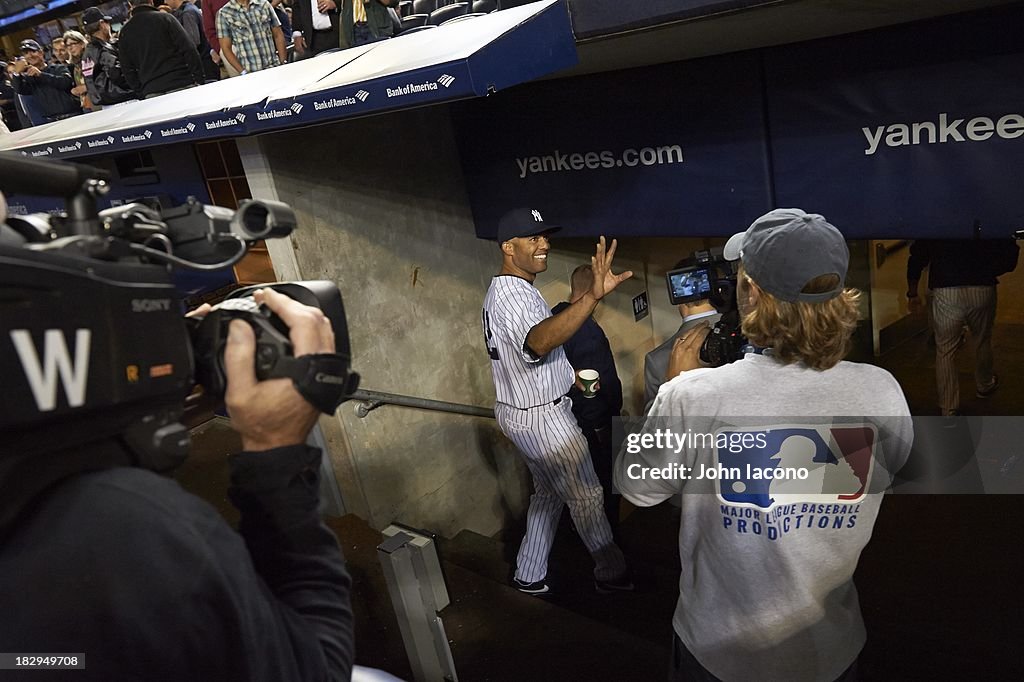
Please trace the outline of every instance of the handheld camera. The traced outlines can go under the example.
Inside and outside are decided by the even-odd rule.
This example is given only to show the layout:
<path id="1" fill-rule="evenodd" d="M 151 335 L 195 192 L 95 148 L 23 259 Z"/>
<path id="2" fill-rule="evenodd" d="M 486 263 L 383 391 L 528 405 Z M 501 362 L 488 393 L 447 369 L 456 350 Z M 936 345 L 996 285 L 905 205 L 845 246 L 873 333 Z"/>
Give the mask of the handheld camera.
<path id="1" fill-rule="evenodd" d="M 0 412 L 0 455 L 58 452 L 113 439 L 134 455 L 137 466 L 166 471 L 183 462 L 189 447 L 188 429 L 181 423 L 185 401 L 198 379 L 207 395 L 222 397 L 225 386 L 223 356 L 227 325 L 236 317 L 251 323 L 257 338 L 257 377 L 290 377 L 301 394 L 321 411 L 332 412 L 358 387 L 358 375 L 351 371 L 348 335 L 341 295 L 332 282 L 311 282 L 267 285 L 308 305 L 321 308 L 332 324 L 336 341 L 335 353 L 293 358 L 286 325 L 252 299 L 252 288 L 238 291 L 201 320 L 185 320 L 181 298 L 171 280 L 172 267 L 208 270 L 227 268 L 242 259 L 254 241 L 288 235 L 295 226 L 295 213 L 285 203 L 247 200 L 236 211 L 190 202 L 165 212 L 134 203 L 97 212 L 95 199 L 108 190 L 104 171 L 76 164 L 28 159 L 16 154 L 0 154 L 0 191 L 65 198 L 66 214 L 10 217 L 0 228 L 0 376 L 4 377 L 3 408 Z"/>
<path id="2" fill-rule="evenodd" d="M 741 333 L 736 294 L 737 275 L 732 264 L 723 258 L 720 251 L 698 250 L 689 257 L 685 266 L 671 270 L 665 274 L 670 300 L 673 305 L 688 304 L 707 299 L 722 316 L 706 337 L 700 349 L 700 359 L 705 365 L 716 367 L 735 361 L 743 356 L 743 349 L 748 343 Z"/>

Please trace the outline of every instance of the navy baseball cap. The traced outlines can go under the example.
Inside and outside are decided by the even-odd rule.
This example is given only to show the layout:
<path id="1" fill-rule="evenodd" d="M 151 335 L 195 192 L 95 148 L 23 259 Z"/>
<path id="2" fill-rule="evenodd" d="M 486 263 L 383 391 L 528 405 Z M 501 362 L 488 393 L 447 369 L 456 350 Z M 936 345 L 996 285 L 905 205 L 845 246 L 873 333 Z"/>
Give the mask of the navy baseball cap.
<path id="1" fill-rule="evenodd" d="M 499 244 L 514 238 L 549 234 L 561 230 L 560 226 L 551 225 L 545 222 L 539 210 L 527 208 L 516 208 L 503 215 L 498 224 L 497 237 Z"/>
<path id="2" fill-rule="evenodd" d="M 760 288 L 783 301 L 792 302 L 822 302 L 837 297 L 843 290 L 849 262 L 849 250 L 842 233 L 819 214 L 809 214 L 799 209 L 776 209 L 757 219 L 746 231 L 733 235 L 726 244 L 723 255 L 729 261 L 741 259 L 744 269 Z M 821 293 L 803 293 L 802 289 L 814 278 L 834 273 L 840 280 L 832 290 Z"/>
<path id="3" fill-rule="evenodd" d="M 106 15 L 99 7 L 90 7 L 84 11 L 81 17 L 83 25 L 87 32 L 91 32 L 98 28 L 101 21 L 111 22 L 113 17 Z"/>
<path id="4" fill-rule="evenodd" d="M 32 39 L 26 39 L 21 42 L 19 48 L 21 52 L 30 51 L 41 51 L 42 48 L 38 42 Z"/>

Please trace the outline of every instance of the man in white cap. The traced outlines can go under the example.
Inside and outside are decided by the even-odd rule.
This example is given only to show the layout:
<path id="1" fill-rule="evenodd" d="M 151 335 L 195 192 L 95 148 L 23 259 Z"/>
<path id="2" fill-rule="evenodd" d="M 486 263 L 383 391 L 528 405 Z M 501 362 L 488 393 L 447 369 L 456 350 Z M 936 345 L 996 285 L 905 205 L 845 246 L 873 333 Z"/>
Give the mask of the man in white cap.
<path id="1" fill-rule="evenodd" d="M 902 390 L 890 373 L 877 367 L 844 361 L 858 317 L 857 292 L 844 286 L 850 254 L 842 234 L 822 217 L 795 209 L 775 209 L 727 242 L 724 257 L 740 261 L 737 294 L 743 332 L 752 345 L 742 360 L 717 368 L 702 367 L 698 353 L 708 327 L 691 330 L 675 342 L 669 368 L 670 379 L 659 391 L 642 432 L 627 437 L 627 449 L 616 465 L 615 479 L 620 492 L 635 505 L 650 506 L 681 493 L 682 520 L 679 535 L 681 562 L 680 595 L 675 613 L 671 679 L 826 681 L 856 679 L 856 661 L 867 638 L 852 577 L 879 510 L 883 493 L 909 453 L 913 431 Z M 648 438 L 660 431 L 680 436 L 667 445 Z"/>

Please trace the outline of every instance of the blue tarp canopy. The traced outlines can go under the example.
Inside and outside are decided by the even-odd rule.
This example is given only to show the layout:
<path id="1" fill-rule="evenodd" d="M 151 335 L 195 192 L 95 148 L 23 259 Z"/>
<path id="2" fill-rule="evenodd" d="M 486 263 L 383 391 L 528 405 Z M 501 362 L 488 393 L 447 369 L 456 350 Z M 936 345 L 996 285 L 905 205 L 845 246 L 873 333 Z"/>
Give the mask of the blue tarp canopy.
<path id="1" fill-rule="evenodd" d="M 70 158 L 220 137 L 232 137 L 333 121 L 478 96 L 522 83 L 576 64 L 575 44 L 565 0 L 544 0 L 380 42 L 326 54 L 263 71 L 141 101 L 112 106 L 93 113 L 16 132 L 0 139 L 0 150 L 20 150 L 28 156 Z"/>

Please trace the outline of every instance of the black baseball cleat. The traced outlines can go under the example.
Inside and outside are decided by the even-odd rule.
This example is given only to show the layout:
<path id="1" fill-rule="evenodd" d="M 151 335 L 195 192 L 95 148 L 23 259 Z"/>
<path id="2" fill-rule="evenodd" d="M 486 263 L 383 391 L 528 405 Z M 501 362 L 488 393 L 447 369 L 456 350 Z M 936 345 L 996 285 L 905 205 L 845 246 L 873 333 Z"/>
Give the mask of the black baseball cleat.
<path id="1" fill-rule="evenodd" d="M 999 385 L 998 375 L 994 374 L 992 380 L 988 387 L 977 390 L 976 395 L 979 398 L 989 398 L 995 393 Z"/>
<path id="2" fill-rule="evenodd" d="M 605 581 L 595 579 L 595 590 L 600 594 L 611 594 L 625 592 L 631 592 L 635 591 L 635 587 L 632 581 L 627 575 L 613 580 Z"/>
<path id="3" fill-rule="evenodd" d="M 517 590 L 526 594 L 537 596 L 545 595 L 550 593 L 550 589 L 548 585 L 544 580 L 528 583 L 520 581 L 517 577 L 513 581 L 513 585 Z"/>

